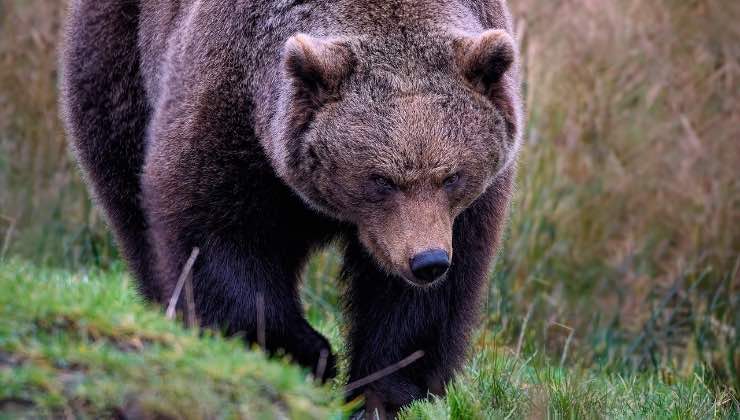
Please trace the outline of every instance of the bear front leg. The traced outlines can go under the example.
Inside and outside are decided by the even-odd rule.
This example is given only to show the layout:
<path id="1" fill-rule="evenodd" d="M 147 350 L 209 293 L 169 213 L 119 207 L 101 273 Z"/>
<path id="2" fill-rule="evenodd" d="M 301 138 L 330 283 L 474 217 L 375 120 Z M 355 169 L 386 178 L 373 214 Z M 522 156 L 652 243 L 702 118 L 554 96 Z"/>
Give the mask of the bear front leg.
<path id="1" fill-rule="evenodd" d="M 363 396 L 365 403 L 365 418 L 393 418 L 402 407 L 431 393 L 441 394 L 450 374 L 459 364 L 464 353 L 463 342 L 470 325 L 455 326 L 460 322 L 451 321 L 450 317 L 454 317 L 449 286 L 426 290 L 409 285 L 402 279 L 387 275 L 380 269 L 358 242 L 352 242 L 348 247 L 345 257 L 345 275 L 349 278 L 350 284 L 346 298 L 350 325 L 348 341 L 351 360 L 347 399 L 351 400 Z M 447 339 L 449 329 L 461 330 L 453 340 Z M 374 381 L 358 387 L 354 386 L 375 377 Z"/>
<path id="2" fill-rule="evenodd" d="M 155 108 L 147 132 L 146 160 L 141 177 L 143 201 L 149 224 L 149 238 L 156 257 L 156 276 L 165 301 L 169 299 L 182 269 L 193 248 L 198 246 L 200 253 L 192 271 L 195 307 L 201 325 L 244 336 L 249 343 L 263 341 L 269 351 L 285 350 L 296 361 L 326 378 L 335 374 L 334 359 L 329 350 L 329 342 L 306 323 L 299 302 L 297 288 L 300 272 L 310 251 L 331 239 L 333 223 L 315 214 L 277 176 L 257 137 L 253 123 L 259 118 L 250 85 L 255 76 L 244 64 L 243 51 L 220 42 L 230 37 L 189 37 L 176 32 L 166 63 L 162 65 L 157 97 L 151 98 Z"/>
<path id="3" fill-rule="evenodd" d="M 195 301 L 200 321 L 206 326 L 223 329 L 229 335 L 242 334 L 247 343 L 263 346 L 271 354 L 284 351 L 296 362 L 310 369 L 317 378 L 323 381 L 336 376 L 336 361 L 328 340 L 315 330 L 304 318 L 296 287 L 298 279 L 296 273 L 282 267 L 288 263 L 260 253 L 234 252 L 234 247 L 220 248 L 211 243 L 203 251 L 203 259 L 194 272 Z"/>
<path id="4" fill-rule="evenodd" d="M 393 366 L 393 372 L 348 393 L 349 400 L 363 394 L 366 402 L 366 416 L 373 418 L 377 415 L 392 418 L 404 406 L 429 394 L 442 395 L 446 385 L 463 363 L 470 346 L 469 339 L 479 319 L 481 298 L 487 282 L 487 275 L 499 238 L 509 199 L 510 174 L 506 174 L 456 219 L 453 231 L 453 255 L 451 268 L 440 284 L 427 288 L 412 286 L 403 279 L 384 273 L 357 240 L 350 241 L 345 256 L 345 276 L 351 281 L 346 299 L 351 324 L 349 338 L 351 359 L 350 384 Z M 424 356 L 402 368 L 398 363 L 418 351 L 422 351 Z"/>
<path id="5" fill-rule="evenodd" d="M 186 249 L 193 245 L 200 245 L 200 252 L 192 270 L 192 283 L 196 317 L 200 326 L 221 330 L 227 335 L 241 335 L 247 343 L 263 346 L 268 353 L 274 354 L 284 351 L 297 363 L 310 369 L 317 378 L 323 381 L 336 375 L 336 361 L 328 341 L 308 324 L 303 315 L 296 289 L 297 278 L 295 273 L 284 267 L 290 262 L 277 260 L 274 256 L 267 256 L 260 252 L 249 251 L 232 242 L 228 243 L 213 237 L 206 241 L 182 247 L 175 242 L 168 241 L 169 247 L 161 240 L 154 240 L 160 262 L 160 273 L 168 285 L 172 285 L 182 269 Z M 185 311 L 184 294 L 180 299 L 178 307 Z"/>
<path id="6" fill-rule="evenodd" d="M 312 328 L 303 317 L 297 289 L 300 272 L 310 251 L 331 236 L 331 228 L 311 214 L 295 196 L 270 173 L 238 160 L 232 163 L 224 159 L 216 166 L 210 159 L 219 157 L 213 153 L 180 156 L 178 147 L 159 152 L 170 157 L 168 162 L 148 166 L 143 178 L 144 201 L 150 225 L 149 239 L 156 256 L 155 273 L 163 294 L 162 301 L 168 301 L 174 290 L 179 276 L 193 248 L 201 249 L 191 272 L 196 316 L 201 326 L 221 330 L 230 335 L 242 335 L 248 343 L 264 344 L 269 353 L 285 350 L 297 363 L 309 368 L 323 380 L 336 374 L 335 360 L 327 340 Z"/>

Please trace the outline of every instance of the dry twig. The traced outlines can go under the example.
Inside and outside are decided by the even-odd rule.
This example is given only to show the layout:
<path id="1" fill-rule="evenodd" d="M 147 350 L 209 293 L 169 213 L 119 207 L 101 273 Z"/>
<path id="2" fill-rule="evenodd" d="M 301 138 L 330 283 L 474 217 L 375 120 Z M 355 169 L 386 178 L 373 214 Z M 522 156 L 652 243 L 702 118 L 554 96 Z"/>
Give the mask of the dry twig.
<path id="1" fill-rule="evenodd" d="M 409 365 L 424 356 L 424 352 L 422 350 L 418 350 L 400 361 L 396 363 L 350 383 L 345 388 L 345 392 L 347 393 L 383 378 Z"/>
<path id="2" fill-rule="evenodd" d="M 184 267 L 180 275 L 175 289 L 169 303 L 166 313 L 167 319 L 174 319 L 177 305 L 180 295 L 181 294 L 186 281 L 190 278 L 190 273 L 199 253 L 199 248 L 195 247 L 192 251 L 191 254 Z M 191 291 L 191 297 L 186 296 L 186 299 L 192 299 L 192 285 L 188 285 Z M 194 302 L 193 304 L 192 313 L 188 315 L 194 317 Z M 191 310 L 190 306 L 190 302 L 187 302 L 189 311 Z"/>

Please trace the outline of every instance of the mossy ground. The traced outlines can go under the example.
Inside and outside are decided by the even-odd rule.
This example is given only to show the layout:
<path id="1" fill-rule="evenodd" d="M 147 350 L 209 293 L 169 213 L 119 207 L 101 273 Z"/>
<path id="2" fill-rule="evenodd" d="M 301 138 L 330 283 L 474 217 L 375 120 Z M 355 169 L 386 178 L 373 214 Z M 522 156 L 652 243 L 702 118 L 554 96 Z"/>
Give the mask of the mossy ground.
<path id="1" fill-rule="evenodd" d="M 0 415 L 4 417 L 160 417 L 195 419 L 214 418 L 346 418 L 354 406 L 342 401 L 342 378 L 322 387 L 315 383 L 307 372 L 282 359 L 268 360 L 261 352 L 245 348 L 240 341 L 225 339 L 209 332 L 185 329 L 177 322 L 166 319 L 160 309 L 144 304 L 134 290 L 128 275 L 120 268 L 82 273 L 43 269 L 18 261 L 0 264 Z M 513 349 L 499 346 L 482 332 L 476 341 L 472 359 L 444 397 L 417 402 L 402 413 L 404 419 L 482 419 L 536 417 L 569 418 L 738 418 L 738 403 L 730 394 L 711 390 L 703 381 L 700 371 L 681 377 L 662 372 L 646 374 L 620 375 L 592 369 L 567 368 L 538 355 L 517 356 Z M 322 330 L 341 331 L 331 309 L 323 316 L 309 309 Z M 332 334 L 334 345 L 341 346 L 341 333 Z"/>
<path id="2" fill-rule="evenodd" d="M 85 274 L 36 269 L 27 264 L 9 263 L 0 266 L 0 410 L 5 415 L 99 417 L 159 415 L 174 418 L 316 418 L 341 417 L 343 403 L 340 395 L 327 386 L 318 387 L 305 371 L 285 361 L 267 360 L 260 351 L 247 351 L 239 340 L 227 340 L 210 333 L 184 329 L 177 323 L 166 319 L 161 311 L 143 304 L 129 283 L 129 277 L 118 270 L 106 272 L 92 271 Z"/>

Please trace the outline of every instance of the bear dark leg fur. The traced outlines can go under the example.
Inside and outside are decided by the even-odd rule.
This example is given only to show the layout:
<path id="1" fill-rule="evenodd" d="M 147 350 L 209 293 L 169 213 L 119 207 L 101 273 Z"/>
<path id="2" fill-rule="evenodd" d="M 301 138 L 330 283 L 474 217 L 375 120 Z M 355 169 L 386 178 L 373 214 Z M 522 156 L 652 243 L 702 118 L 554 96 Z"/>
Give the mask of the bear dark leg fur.
<path id="1" fill-rule="evenodd" d="M 222 330 L 228 335 L 241 334 L 247 343 L 264 344 L 269 352 L 284 350 L 298 363 L 311 369 L 324 380 L 336 374 L 335 360 L 328 341 L 311 327 L 303 316 L 298 294 L 299 275 L 312 246 L 299 228 L 289 232 L 259 232 L 257 226 L 249 233 L 240 230 L 240 226 L 225 226 L 222 232 L 201 236 L 198 225 L 168 224 L 159 219 L 152 218 L 153 242 L 156 246 L 160 278 L 166 281 L 163 289 L 171 291 L 193 247 L 199 246 L 200 251 L 192 272 L 193 291 L 196 315 L 201 326 Z M 282 244 L 270 241 L 267 235 L 284 238 Z M 260 245 L 254 246 L 243 238 L 259 239 Z"/>
<path id="2" fill-rule="evenodd" d="M 446 384 L 464 360 L 470 336 L 478 318 L 480 302 L 487 280 L 487 274 L 500 234 L 509 200 L 509 180 L 512 174 L 509 170 L 469 208 L 457 218 L 454 228 L 452 266 L 445 281 L 429 289 L 414 288 L 399 278 L 390 278 L 380 270 L 367 252 L 356 242 L 351 242 L 346 251 L 344 272 L 351 282 L 347 298 L 350 323 L 349 341 L 351 353 L 350 383 L 395 364 L 419 350 L 424 352 L 423 357 L 402 369 L 350 394 L 350 399 L 364 392 L 369 409 L 387 410 L 386 415 L 393 416 L 400 407 L 428 394 L 442 394 Z"/>
<path id="3" fill-rule="evenodd" d="M 335 376 L 336 372 L 335 360 L 328 341 L 311 327 L 304 318 L 297 291 L 300 267 L 295 260 L 287 263 L 265 254 L 242 249 L 235 243 L 216 243 L 212 241 L 202 252 L 194 271 L 194 294 L 198 318 L 205 326 L 224 329 L 227 334 L 243 334 L 247 343 L 260 343 L 262 339 L 268 351 L 285 350 L 298 363 L 309 368 L 323 380 Z M 265 337 L 260 337 L 261 329 Z"/>
<path id="4" fill-rule="evenodd" d="M 145 209 L 149 218 L 151 241 L 156 252 L 156 268 L 165 300 L 172 294 L 181 272 L 193 248 L 201 249 L 192 272 L 196 313 L 202 325 L 223 330 L 228 334 L 242 334 L 249 343 L 258 342 L 260 329 L 264 328 L 266 348 L 271 351 L 283 349 L 299 363 L 329 377 L 335 374 L 334 358 L 327 340 L 314 330 L 303 317 L 298 294 L 299 275 L 311 251 L 329 241 L 336 232 L 335 224 L 312 211 L 284 184 L 276 177 L 259 146 L 244 115 L 249 115 L 251 105 L 235 86 L 226 90 L 235 94 L 212 93 L 213 102 L 204 101 L 196 102 L 186 95 L 153 118 L 146 163 L 142 177 Z M 196 115 L 208 115 L 202 120 L 188 121 L 194 102 L 205 108 L 195 110 Z M 321 369 L 322 352 L 327 361 Z"/>
<path id="5" fill-rule="evenodd" d="M 118 2 L 73 2 L 67 26 L 67 42 L 62 59 L 64 73 L 61 86 L 62 100 L 65 104 L 67 129 L 73 147 L 87 179 L 92 186 L 97 202 L 101 205 L 121 248 L 121 252 L 138 281 L 139 289 L 147 298 L 155 300 L 160 297 L 150 269 L 150 247 L 146 239 L 147 227 L 140 203 L 140 188 L 139 175 L 144 159 L 144 134 L 150 111 L 146 98 L 139 66 L 139 51 L 137 47 L 137 32 L 140 6 L 138 1 Z"/>

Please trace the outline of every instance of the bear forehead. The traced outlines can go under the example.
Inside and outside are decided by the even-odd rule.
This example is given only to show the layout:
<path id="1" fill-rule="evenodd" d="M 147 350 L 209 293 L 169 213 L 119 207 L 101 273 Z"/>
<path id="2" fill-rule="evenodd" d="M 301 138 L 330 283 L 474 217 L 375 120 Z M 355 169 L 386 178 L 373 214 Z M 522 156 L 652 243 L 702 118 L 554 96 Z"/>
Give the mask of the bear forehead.
<path id="1" fill-rule="evenodd" d="M 484 164 L 489 159 L 493 143 L 487 127 L 477 126 L 488 122 L 478 122 L 482 119 L 465 111 L 465 104 L 447 95 L 435 93 L 417 92 L 412 94 L 400 93 L 383 103 L 343 106 L 352 110 L 348 119 L 335 121 L 334 133 L 322 133 L 320 142 L 326 152 L 326 156 L 337 162 L 344 162 L 343 168 L 358 172 L 379 171 L 398 179 L 410 180 L 417 178 L 444 176 L 451 171 L 466 165 Z"/>

